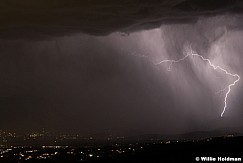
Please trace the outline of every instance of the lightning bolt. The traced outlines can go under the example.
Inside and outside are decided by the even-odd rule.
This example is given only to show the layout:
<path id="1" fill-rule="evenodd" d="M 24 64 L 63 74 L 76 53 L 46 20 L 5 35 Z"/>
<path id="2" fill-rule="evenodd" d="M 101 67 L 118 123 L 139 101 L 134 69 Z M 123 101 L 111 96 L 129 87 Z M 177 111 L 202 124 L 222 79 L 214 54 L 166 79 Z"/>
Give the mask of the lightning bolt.
<path id="1" fill-rule="evenodd" d="M 155 64 L 156 65 L 157 65 L 168 62 L 170 63 L 168 69 L 166 70 L 170 71 L 171 69 L 171 67 L 173 63 L 177 63 L 182 61 L 191 56 L 195 56 L 200 58 L 204 61 L 206 61 L 214 70 L 218 70 L 217 69 L 225 73 L 225 74 L 235 78 L 237 79 L 232 83 L 230 84 L 225 88 L 219 91 L 220 92 L 227 90 L 227 91 L 224 98 L 224 105 L 223 110 L 220 115 L 222 117 L 223 117 L 225 110 L 226 112 L 227 104 L 227 99 L 231 91 L 231 87 L 234 86 L 235 86 L 236 83 L 240 80 L 240 76 L 237 74 L 233 74 L 229 72 L 225 69 L 220 66 L 217 65 L 217 66 L 211 63 L 210 59 L 205 58 L 202 56 L 196 53 L 191 50 L 191 53 L 188 54 L 182 58 L 177 60 L 163 60 Z"/>

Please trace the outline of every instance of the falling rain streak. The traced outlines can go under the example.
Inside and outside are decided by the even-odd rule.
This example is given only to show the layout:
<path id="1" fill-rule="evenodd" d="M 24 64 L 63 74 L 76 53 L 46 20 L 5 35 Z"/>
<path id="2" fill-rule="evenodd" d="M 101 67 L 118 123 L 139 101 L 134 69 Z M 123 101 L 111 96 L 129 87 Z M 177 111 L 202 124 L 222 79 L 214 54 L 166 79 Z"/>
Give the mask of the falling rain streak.
<path id="1" fill-rule="evenodd" d="M 191 49 L 190 53 L 187 54 L 187 55 L 180 59 L 176 60 L 163 60 L 155 64 L 157 65 L 168 62 L 170 63 L 168 69 L 166 70 L 170 71 L 171 69 L 171 67 L 173 63 L 177 63 L 181 61 L 182 61 L 190 56 L 195 56 L 200 58 L 204 61 L 207 61 L 211 67 L 215 70 L 219 69 L 219 70 L 224 72 L 227 76 L 228 75 L 232 77 L 236 77 L 237 78 L 234 82 L 230 84 L 225 88 L 219 91 L 223 91 L 227 90 L 227 91 L 224 97 L 224 106 L 222 111 L 220 115 L 222 118 L 226 110 L 227 106 L 227 99 L 229 94 L 231 90 L 231 87 L 235 85 L 240 79 L 240 76 L 237 74 L 233 74 L 229 72 L 225 69 L 220 66 L 217 66 L 211 63 L 210 59 L 207 59 L 203 57 L 203 56 L 196 53 Z"/>

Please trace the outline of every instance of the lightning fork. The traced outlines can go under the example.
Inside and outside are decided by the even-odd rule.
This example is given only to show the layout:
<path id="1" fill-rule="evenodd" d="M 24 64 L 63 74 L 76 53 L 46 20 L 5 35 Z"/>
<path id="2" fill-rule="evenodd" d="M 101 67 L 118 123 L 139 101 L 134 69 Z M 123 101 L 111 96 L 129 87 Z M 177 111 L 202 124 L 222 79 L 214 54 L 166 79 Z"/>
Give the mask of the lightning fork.
<path id="1" fill-rule="evenodd" d="M 230 84 L 225 88 L 217 92 L 225 91 L 226 89 L 227 91 L 224 98 L 224 105 L 223 110 L 220 115 L 222 118 L 226 110 L 227 106 L 227 100 L 228 96 L 231 91 L 231 87 L 234 86 L 235 86 L 236 83 L 240 80 L 240 76 L 237 74 L 233 74 L 229 72 L 225 69 L 217 65 L 217 66 L 211 63 L 210 59 L 205 58 L 202 56 L 196 53 L 191 50 L 191 53 L 190 53 L 186 55 L 182 58 L 177 60 L 167 60 L 169 59 L 163 60 L 155 64 L 156 65 L 157 65 L 168 62 L 170 63 L 168 70 L 169 72 L 171 69 L 171 67 L 173 63 L 177 63 L 184 60 L 185 59 L 191 56 L 195 56 L 200 58 L 204 61 L 208 62 L 208 63 L 214 70 L 218 70 L 217 69 L 232 77 L 236 77 L 236 80 L 232 83 Z"/>

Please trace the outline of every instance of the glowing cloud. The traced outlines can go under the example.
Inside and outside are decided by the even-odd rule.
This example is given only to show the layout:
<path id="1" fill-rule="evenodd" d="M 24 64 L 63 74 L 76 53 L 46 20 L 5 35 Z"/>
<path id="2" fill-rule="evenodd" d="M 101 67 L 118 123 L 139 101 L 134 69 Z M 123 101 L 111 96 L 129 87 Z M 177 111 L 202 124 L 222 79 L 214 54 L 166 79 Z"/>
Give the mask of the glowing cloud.
<path id="1" fill-rule="evenodd" d="M 222 92 L 220 91 L 224 91 L 228 90 L 227 91 L 224 98 L 224 104 L 223 111 L 222 111 L 220 116 L 223 117 L 224 114 L 226 110 L 227 106 L 227 99 L 229 94 L 231 90 L 231 87 L 235 85 L 240 79 L 240 76 L 237 74 L 233 74 L 229 72 L 220 66 L 212 64 L 212 61 L 211 63 L 210 59 L 205 58 L 202 56 L 198 54 L 192 50 L 190 50 L 190 53 L 189 53 L 182 58 L 177 60 L 163 60 L 157 63 L 155 63 L 155 65 L 159 65 L 160 64 L 169 62 L 170 63 L 168 69 L 169 72 L 171 69 L 171 67 L 173 63 L 177 63 L 182 61 L 191 56 L 195 56 L 200 58 L 204 61 L 208 62 L 208 63 L 214 70 L 218 70 L 217 69 L 232 77 L 236 77 L 236 80 L 232 83 L 230 84 L 225 88 L 219 91 Z"/>

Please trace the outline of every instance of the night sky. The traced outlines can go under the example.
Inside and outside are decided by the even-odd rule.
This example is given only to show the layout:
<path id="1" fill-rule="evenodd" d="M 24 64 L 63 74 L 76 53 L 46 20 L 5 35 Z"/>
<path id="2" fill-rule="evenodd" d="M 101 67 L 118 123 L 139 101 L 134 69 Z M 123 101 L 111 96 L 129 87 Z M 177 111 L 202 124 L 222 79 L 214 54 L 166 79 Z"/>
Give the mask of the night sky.
<path id="1" fill-rule="evenodd" d="M 221 71 L 215 70 L 204 61 L 195 57 L 190 57 L 180 62 L 173 64 L 170 71 L 168 71 L 169 63 L 156 65 L 159 61 L 168 59 L 177 60 L 186 55 L 186 51 L 189 46 L 199 54 L 211 60 L 214 64 L 222 67 L 231 73 L 236 73 L 243 78 L 243 24 L 242 19 L 243 3 L 238 0 L 233 1 L 227 0 L 185 0 L 141 1 L 137 0 L 117 1 L 106 0 L 102 1 L 94 0 L 77 1 L 73 0 L 67 1 L 55 0 L 51 1 L 43 0 L 36 2 L 29 0 L 1 0 L 0 6 L 0 128 L 21 132 L 37 130 L 45 127 L 48 131 L 78 133 L 82 135 L 103 134 L 110 132 L 123 135 L 154 134 L 175 134 L 196 131 L 206 131 L 222 129 L 242 128 L 243 118 L 243 87 L 241 79 L 232 89 L 227 100 L 228 105 L 223 118 L 220 117 L 224 103 L 225 91 L 217 93 L 236 80 Z"/>

